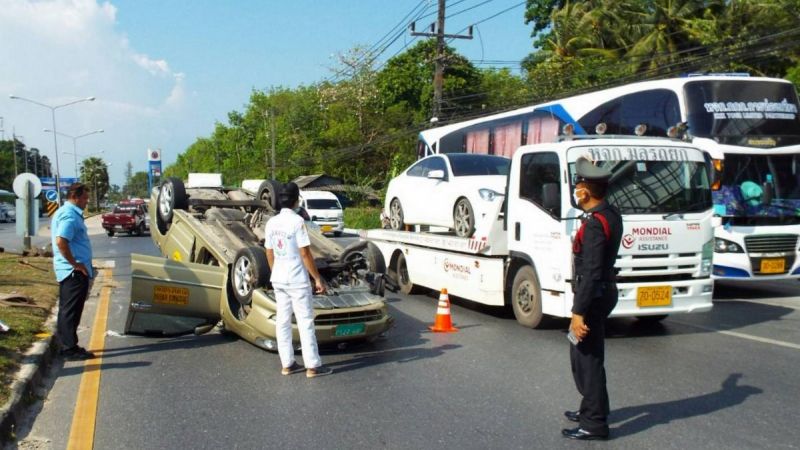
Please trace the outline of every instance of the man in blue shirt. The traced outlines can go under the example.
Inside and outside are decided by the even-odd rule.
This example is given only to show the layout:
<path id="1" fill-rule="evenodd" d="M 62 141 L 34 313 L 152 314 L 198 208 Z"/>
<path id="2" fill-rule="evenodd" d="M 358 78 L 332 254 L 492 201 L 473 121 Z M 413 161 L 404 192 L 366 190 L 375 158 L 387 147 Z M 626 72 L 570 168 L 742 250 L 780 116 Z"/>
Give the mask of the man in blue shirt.
<path id="1" fill-rule="evenodd" d="M 56 211 L 51 223 L 54 268 L 59 286 L 59 307 L 56 334 L 61 347 L 60 354 L 69 360 L 83 360 L 93 358 L 94 354 L 78 345 L 77 329 L 80 322 L 85 302 L 89 292 L 90 282 L 94 275 L 92 265 L 92 250 L 83 216 L 83 212 L 89 200 L 89 188 L 81 183 L 73 183 L 68 190 L 66 203 Z"/>

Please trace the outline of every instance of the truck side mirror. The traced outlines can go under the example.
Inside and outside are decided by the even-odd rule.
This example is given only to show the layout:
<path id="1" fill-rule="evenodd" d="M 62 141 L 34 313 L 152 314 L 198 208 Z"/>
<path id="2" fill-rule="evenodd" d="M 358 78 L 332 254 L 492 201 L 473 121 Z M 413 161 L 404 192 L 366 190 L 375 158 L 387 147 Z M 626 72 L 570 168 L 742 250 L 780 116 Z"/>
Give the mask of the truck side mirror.
<path id="1" fill-rule="evenodd" d="M 551 212 L 559 208 L 560 203 L 560 196 L 559 187 L 558 183 L 544 183 L 542 189 L 542 197 L 543 207 L 547 210 Z"/>

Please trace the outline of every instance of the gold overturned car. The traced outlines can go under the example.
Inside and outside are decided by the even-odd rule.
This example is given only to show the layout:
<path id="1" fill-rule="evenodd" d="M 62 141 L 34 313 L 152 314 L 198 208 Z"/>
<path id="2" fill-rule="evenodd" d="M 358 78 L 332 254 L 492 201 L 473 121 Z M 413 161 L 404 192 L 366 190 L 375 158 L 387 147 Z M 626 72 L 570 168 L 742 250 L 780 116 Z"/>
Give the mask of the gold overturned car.
<path id="1" fill-rule="evenodd" d="M 190 174 L 186 184 L 177 178 L 166 178 L 151 194 L 151 237 L 164 257 L 133 254 L 131 300 L 125 327 L 125 333 L 163 335 L 207 332 L 217 325 L 264 349 L 276 351 L 275 331 L 276 301 L 269 284 L 269 269 L 263 244 L 265 223 L 277 213 L 277 194 L 281 184 L 272 180 L 245 180 L 240 188 L 224 188 L 219 174 Z M 313 297 L 316 334 L 319 344 L 373 339 L 386 331 L 392 322 L 382 297 L 385 287 L 385 263 L 379 250 L 372 244 L 362 241 L 344 248 L 324 235 L 312 222 L 308 221 L 311 250 L 320 273 L 326 281 L 327 292 Z M 299 336 L 294 326 L 293 340 L 299 343 Z"/>

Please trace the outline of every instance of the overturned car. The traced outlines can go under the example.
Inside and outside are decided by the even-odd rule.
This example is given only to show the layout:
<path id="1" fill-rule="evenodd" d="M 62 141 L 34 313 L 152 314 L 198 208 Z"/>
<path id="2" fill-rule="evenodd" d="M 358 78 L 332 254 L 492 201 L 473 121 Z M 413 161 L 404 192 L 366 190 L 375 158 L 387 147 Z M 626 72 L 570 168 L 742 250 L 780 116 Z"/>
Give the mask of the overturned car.
<path id="1" fill-rule="evenodd" d="M 281 186 L 274 180 L 245 180 L 239 190 L 223 187 L 220 174 L 191 174 L 186 184 L 176 178 L 166 178 L 151 194 L 151 236 L 164 258 L 133 254 L 131 300 L 124 332 L 135 334 L 176 334 L 193 330 L 197 333 L 209 331 L 217 324 L 258 346 L 272 351 L 277 349 L 275 338 L 276 301 L 269 284 L 269 269 L 264 248 L 264 231 L 267 221 L 277 214 L 277 193 Z M 359 340 L 372 340 L 389 328 L 391 321 L 382 298 L 385 287 L 385 262 L 375 245 L 361 241 L 345 248 L 325 237 L 313 223 L 307 221 L 312 253 L 320 273 L 326 281 L 327 291 L 313 297 L 316 333 L 319 344 Z M 293 340 L 299 342 L 296 326 L 293 331 Z"/>

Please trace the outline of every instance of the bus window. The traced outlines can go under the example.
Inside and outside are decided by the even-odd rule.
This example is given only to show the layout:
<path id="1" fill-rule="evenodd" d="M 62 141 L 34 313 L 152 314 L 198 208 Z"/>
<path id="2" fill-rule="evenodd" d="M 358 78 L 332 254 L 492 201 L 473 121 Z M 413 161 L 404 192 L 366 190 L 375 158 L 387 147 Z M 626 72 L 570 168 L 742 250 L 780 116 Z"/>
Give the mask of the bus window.
<path id="1" fill-rule="evenodd" d="M 663 137 L 667 135 L 667 129 L 681 121 L 678 98 L 674 92 L 666 89 L 655 89 L 626 95 L 622 99 L 621 117 L 620 124 L 621 128 L 619 132 L 626 135 L 632 135 L 637 125 L 644 124 L 648 127 L 644 135 Z"/>
<path id="2" fill-rule="evenodd" d="M 511 158 L 513 154 L 521 144 L 522 128 L 522 122 L 517 121 L 501 125 L 496 127 L 493 134 L 494 138 L 493 154 L 506 157 Z"/>
<path id="3" fill-rule="evenodd" d="M 561 124 L 559 120 L 548 115 L 540 115 L 529 118 L 525 142 L 525 144 L 551 143 L 556 141 L 559 133 Z"/>
<path id="4" fill-rule="evenodd" d="M 469 131 L 467 132 L 466 139 L 466 153 L 485 154 L 489 154 L 490 130 L 491 129 L 486 128 Z"/>

